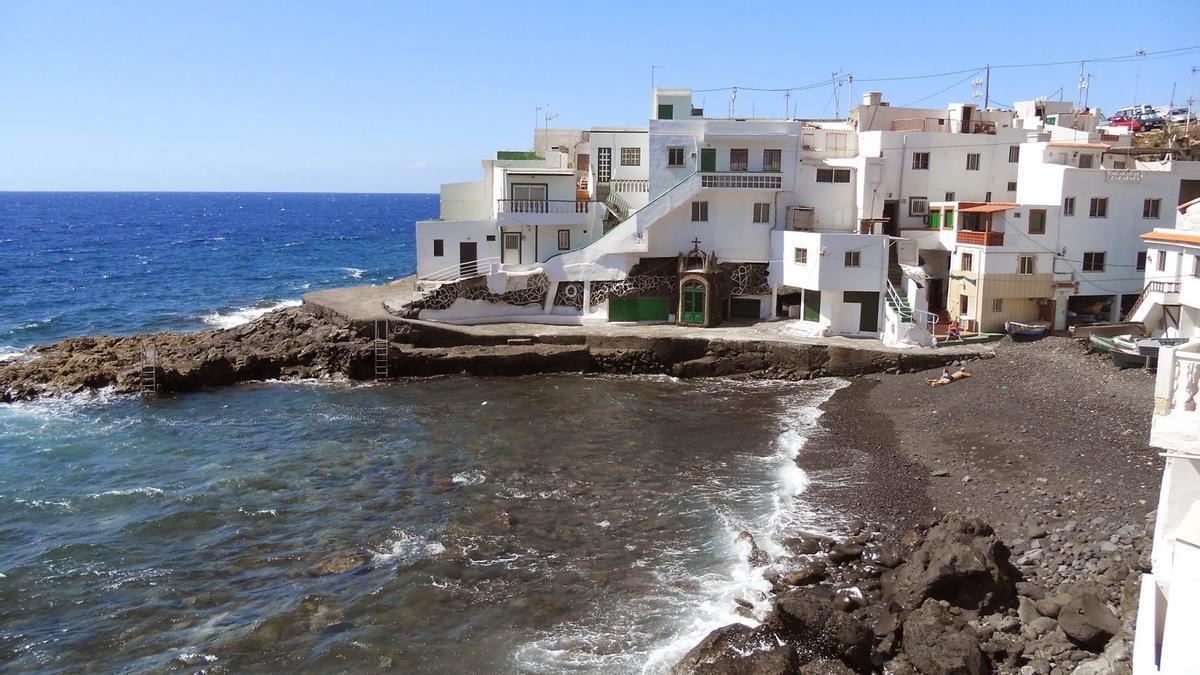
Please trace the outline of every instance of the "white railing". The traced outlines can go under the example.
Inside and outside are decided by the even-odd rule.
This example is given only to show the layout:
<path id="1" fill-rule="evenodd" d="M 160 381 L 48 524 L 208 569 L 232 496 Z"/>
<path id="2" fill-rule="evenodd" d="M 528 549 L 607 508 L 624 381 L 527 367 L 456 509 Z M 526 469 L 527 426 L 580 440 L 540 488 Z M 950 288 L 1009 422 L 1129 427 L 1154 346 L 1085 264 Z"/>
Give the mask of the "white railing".
<path id="1" fill-rule="evenodd" d="M 465 262 L 450 266 L 423 276 L 419 276 L 417 280 L 420 283 L 441 284 L 454 282 L 463 279 L 490 273 L 500 264 L 500 257 L 489 257 L 473 261 Z"/>
<path id="2" fill-rule="evenodd" d="M 1140 183 L 1142 179 L 1142 172 L 1138 170 L 1126 169 L 1119 169 L 1115 170 L 1107 170 L 1105 176 L 1106 182 L 1119 183 Z"/>
<path id="3" fill-rule="evenodd" d="M 1197 395 L 1200 390 L 1200 354 L 1195 350 L 1200 350 L 1200 343 L 1191 343 L 1171 349 L 1162 349 L 1156 385 L 1156 406 L 1163 415 L 1178 412 L 1194 413 L 1197 409 Z"/>
<path id="4" fill-rule="evenodd" d="M 521 213 L 540 214 L 544 213 L 555 214 L 577 213 L 586 214 L 589 210 L 590 202 L 585 200 L 534 200 L 512 199 L 501 199 L 497 201 L 498 213 Z"/>
<path id="5" fill-rule="evenodd" d="M 649 191 L 649 181 L 646 179 L 615 179 L 610 182 L 610 189 L 615 192 L 619 192 L 636 193 Z"/>
<path id="6" fill-rule="evenodd" d="M 916 323 L 933 336 L 935 327 L 938 321 L 938 316 L 930 312 L 913 308 L 906 299 L 901 297 L 891 282 L 886 280 L 886 291 L 887 297 L 890 302 L 886 303 L 888 309 L 893 311 L 901 323 Z"/>
<path id="7" fill-rule="evenodd" d="M 782 175 L 776 174 L 741 172 L 701 173 L 701 188 L 735 188 L 782 189 Z"/>

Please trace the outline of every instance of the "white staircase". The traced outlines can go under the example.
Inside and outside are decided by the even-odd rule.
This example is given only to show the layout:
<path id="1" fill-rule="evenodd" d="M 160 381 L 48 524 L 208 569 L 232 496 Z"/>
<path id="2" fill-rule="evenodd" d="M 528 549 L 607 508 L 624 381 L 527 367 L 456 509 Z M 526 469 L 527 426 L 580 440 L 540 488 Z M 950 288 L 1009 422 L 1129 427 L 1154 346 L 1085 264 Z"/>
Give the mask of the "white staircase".
<path id="1" fill-rule="evenodd" d="M 907 347 L 918 346 L 929 347 L 936 346 L 935 327 L 938 321 L 938 316 L 930 312 L 913 308 L 906 297 L 900 295 L 890 280 L 886 281 L 884 342 L 889 346 L 898 347 Z"/>

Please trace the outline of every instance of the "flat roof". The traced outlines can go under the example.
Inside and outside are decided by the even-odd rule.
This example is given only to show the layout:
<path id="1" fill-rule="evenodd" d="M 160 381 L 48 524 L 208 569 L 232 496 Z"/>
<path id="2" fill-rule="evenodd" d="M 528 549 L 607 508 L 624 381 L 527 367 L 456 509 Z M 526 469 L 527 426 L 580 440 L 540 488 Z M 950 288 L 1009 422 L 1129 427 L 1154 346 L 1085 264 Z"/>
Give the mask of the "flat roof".
<path id="1" fill-rule="evenodd" d="M 596 133 L 648 133 L 648 128 L 614 127 L 592 127 L 589 132 Z"/>
<path id="2" fill-rule="evenodd" d="M 566 168 L 522 168 L 505 168 L 506 172 L 511 174 L 534 175 L 566 175 L 570 176 L 575 174 L 574 169 Z"/>
<path id="3" fill-rule="evenodd" d="M 1111 145 L 1102 143 L 1094 143 L 1063 141 L 1052 141 L 1047 144 L 1051 147 L 1059 147 L 1084 149 L 1107 150 L 1111 148 Z"/>

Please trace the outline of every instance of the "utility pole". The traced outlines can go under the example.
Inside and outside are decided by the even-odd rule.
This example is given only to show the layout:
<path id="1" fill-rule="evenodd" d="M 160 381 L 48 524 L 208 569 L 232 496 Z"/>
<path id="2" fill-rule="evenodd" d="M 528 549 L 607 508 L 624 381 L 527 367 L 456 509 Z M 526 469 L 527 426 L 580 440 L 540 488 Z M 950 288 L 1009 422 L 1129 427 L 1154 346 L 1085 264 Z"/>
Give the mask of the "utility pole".
<path id="1" fill-rule="evenodd" d="M 1084 92 L 1084 107 L 1089 109 L 1090 85 L 1091 79 L 1095 76 L 1089 72 L 1085 85 Z"/>
<path id="2" fill-rule="evenodd" d="M 1138 94 L 1140 79 L 1140 72 L 1142 59 L 1137 59 L 1137 67 L 1135 75 L 1134 99 L 1131 103 L 1131 105 L 1136 106 L 1138 105 Z M 1145 48 L 1140 48 L 1135 51 L 1135 56 L 1145 57 L 1146 53 Z"/>
<path id="3" fill-rule="evenodd" d="M 790 90 L 785 90 L 785 112 L 784 119 L 790 119 Z"/>
<path id="4" fill-rule="evenodd" d="M 535 150 L 536 148 L 536 131 L 538 127 L 539 123 L 541 119 L 541 114 L 543 110 L 548 110 L 549 105 L 548 103 L 540 105 L 535 108 L 535 124 L 534 128 L 535 132 Z"/>
<path id="5" fill-rule="evenodd" d="M 848 117 L 853 105 L 853 74 L 852 72 L 847 75 L 847 87 L 848 91 L 847 98 L 847 113 Z"/>
<path id="6" fill-rule="evenodd" d="M 834 120 L 840 117 L 840 93 L 841 81 L 837 79 L 838 75 L 842 72 L 840 69 L 831 73 L 831 81 L 835 88 L 834 98 L 835 108 Z"/>
<path id="7" fill-rule="evenodd" d="M 990 64 L 986 64 L 985 69 L 984 96 L 984 103 L 983 108 L 987 111 L 990 99 Z"/>
<path id="8" fill-rule="evenodd" d="M 1190 75 L 1189 96 L 1187 100 L 1188 104 L 1188 111 L 1185 129 L 1185 134 L 1190 137 L 1190 130 L 1193 114 L 1193 106 L 1195 101 L 1194 94 L 1194 90 L 1195 76 L 1197 71 L 1200 70 L 1200 66 L 1193 66 L 1190 71 Z"/>

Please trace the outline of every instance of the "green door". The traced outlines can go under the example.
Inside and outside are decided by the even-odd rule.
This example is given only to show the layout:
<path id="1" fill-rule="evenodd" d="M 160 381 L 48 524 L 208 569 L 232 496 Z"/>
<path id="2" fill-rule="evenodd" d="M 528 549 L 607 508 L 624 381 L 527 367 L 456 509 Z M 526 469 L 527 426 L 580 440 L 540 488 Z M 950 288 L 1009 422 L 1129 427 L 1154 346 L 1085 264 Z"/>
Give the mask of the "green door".
<path id="1" fill-rule="evenodd" d="M 682 288 L 682 303 L 683 307 L 682 318 L 683 323 L 690 324 L 703 324 L 705 320 L 705 304 L 706 300 L 704 287 L 701 283 L 693 281 L 684 284 Z"/>
<path id="2" fill-rule="evenodd" d="M 616 298 L 610 298 L 608 302 L 609 316 L 609 321 L 638 321 L 638 298 L 634 297 L 618 297 Z"/>
<path id="3" fill-rule="evenodd" d="M 802 316 L 804 321 L 816 322 L 820 321 L 821 292 L 818 290 L 804 289 L 803 294 L 803 311 Z"/>
<path id="4" fill-rule="evenodd" d="M 669 298 L 659 297 L 642 297 L 638 299 L 638 321 L 666 321 L 669 313 Z"/>
<path id="5" fill-rule="evenodd" d="M 859 331 L 864 332 L 878 332 L 879 292 L 865 292 L 845 291 L 843 300 L 847 303 L 860 303 L 860 310 Z"/>
<path id="6" fill-rule="evenodd" d="M 716 148 L 701 148 L 701 172 L 716 172 Z"/>

